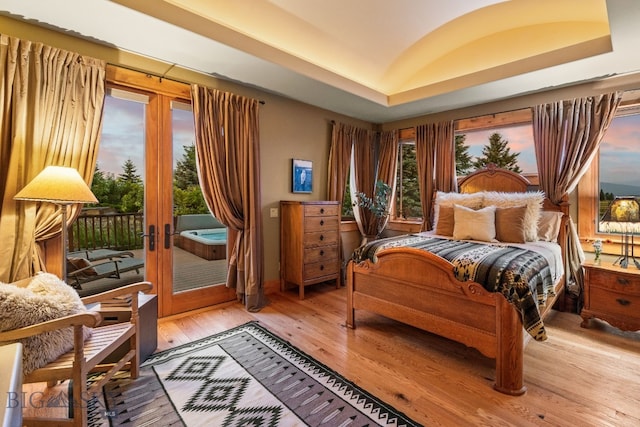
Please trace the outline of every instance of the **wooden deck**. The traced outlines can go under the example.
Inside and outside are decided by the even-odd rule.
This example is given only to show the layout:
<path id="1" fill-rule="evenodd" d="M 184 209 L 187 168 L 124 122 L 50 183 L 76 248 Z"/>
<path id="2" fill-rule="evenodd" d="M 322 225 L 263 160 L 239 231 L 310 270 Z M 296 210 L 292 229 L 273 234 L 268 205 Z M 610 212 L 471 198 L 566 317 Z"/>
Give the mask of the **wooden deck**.
<path id="1" fill-rule="evenodd" d="M 174 292 L 180 292 L 196 288 L 213 284 L 226 283 L 226 276 L 227 272 L 226 259 L 216 260 L 207 260 L 180 248 L 174 246 Z M 144 272 L 137 273 L 133 270 L 122 274 L 120 279 L 104 278 L 83 284 L 82 289 L 78 291 L 80 296 L 84 296 L 112 289 L 131 283 L 144 280 Z M 133 250 L 132 252 L 136 258 L 144 258 L 143 250 Z"/>

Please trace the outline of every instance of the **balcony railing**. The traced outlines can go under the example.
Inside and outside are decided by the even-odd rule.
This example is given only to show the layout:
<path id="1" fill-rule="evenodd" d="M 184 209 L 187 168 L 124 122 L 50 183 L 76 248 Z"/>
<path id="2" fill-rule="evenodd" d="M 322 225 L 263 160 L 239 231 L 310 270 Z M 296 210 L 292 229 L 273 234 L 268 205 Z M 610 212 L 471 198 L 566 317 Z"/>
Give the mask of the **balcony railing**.
<path id="1" fill-rule="evenodd" d="M 103 249 L 126 250 L 130 250 L 143 248 L 143 240 L 142 236 L 144 229 L 144 221 L 142 213 L 112 213 L 92 215 L 88 215 L 83 213 L 77 219 L 69 228 L 68 233 L 69 251 Z"/>

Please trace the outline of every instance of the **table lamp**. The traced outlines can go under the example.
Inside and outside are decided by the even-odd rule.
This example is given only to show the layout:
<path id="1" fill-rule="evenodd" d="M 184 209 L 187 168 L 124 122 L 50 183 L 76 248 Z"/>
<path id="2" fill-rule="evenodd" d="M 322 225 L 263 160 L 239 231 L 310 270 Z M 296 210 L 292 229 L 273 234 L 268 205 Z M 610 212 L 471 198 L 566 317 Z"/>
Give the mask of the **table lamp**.
<path id="1" fill-rule="evenodd" d="M 97 203 L 98 201 L 76 169 L 70 167 L 54 166 L 47 166 L 30 182 L 17 193 L 14 197 L 15 200 L 21 200 L 53 203 L 61 207 L 62 217 L 61 224 L 62 258 L 62 280 L 66 280 L 67 266 L 66 256 L 67 252 L 67 207 L 72 204 L 79 203 Z"/>
<path id="2" fill-rule="evenodd" d="M 614 199 L 610 205 L 608 211 L 609 216 L 608 221 L 619 223 L 622 236 L 622 248 L 621 255 L 614 263 L 614 265 L 619 264 L 623 269 L 627 267 L 631 259 L 638 269 L 640 264 L 634 257 L 634 244 L 633 239 L 634 231 L 631 224 L 640 222 L 640 205 L 635 197 L 627 196 L 621 196 Z"/>

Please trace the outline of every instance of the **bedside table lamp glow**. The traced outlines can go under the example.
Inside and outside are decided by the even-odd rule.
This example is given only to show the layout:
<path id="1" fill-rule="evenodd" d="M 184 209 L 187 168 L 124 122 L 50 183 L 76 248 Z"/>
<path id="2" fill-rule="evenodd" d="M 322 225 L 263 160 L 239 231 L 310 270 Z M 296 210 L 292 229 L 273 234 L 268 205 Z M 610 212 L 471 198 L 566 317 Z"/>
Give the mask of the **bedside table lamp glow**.
<path id="1" fill-rule="evenodd" d="M 67 228 L 67 207 L 72 204 L 79 203 L 97 203 L 98 201 L 76 169 L 68 167 L 54 166 L 48 166 L 14 196 L 14 200 L 21 200 L 52 203 L 60 206 L 62 215 L 61 221 L 62 263 L 62 267 L 61 272 L 62 280 L 66 280 Z"/>
<path id="2" fill-rule="evenodd" d="M 608 210 L 603 220 L 608 221 L 612 232 L 618 232 L 622 233 L 622 249 L 620 257 L 614 263 L 614 265 L 618 264 L 623 268 L 627 268 L 631 259 L 638 269 L 640 264 L 634 257 L 634 246 L 633 237 L 634 233 L 633 224 L 640 222 L 640 205 L 635 197 L 625 196 L 623 197 L 616 197 L 610 205 Z"/>

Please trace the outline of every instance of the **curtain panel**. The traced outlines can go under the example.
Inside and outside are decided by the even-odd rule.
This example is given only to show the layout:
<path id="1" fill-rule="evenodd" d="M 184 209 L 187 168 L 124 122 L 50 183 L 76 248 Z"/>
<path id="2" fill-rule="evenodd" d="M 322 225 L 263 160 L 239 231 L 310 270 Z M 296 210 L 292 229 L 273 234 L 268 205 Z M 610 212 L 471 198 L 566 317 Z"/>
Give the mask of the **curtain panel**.
<path id="1" fill-rule="evenodd" d="M 237 297 L 249 311 L 259 311 L 265 304 L 263 281 L 263 244 L 261 204 L 259 139 L 259 101 L 193 84 L 192 89 L 192 99 L 195 122 L 197 170 L 204 197 L 210 211 L 221 223 L 235 231 L 236 240 L 229 243 L 231 247 L 227 280 L 227 287 L 235 289 Z"/>
<path id="2" fill-rule="evenodd" d="M 353 141 L 356 128 L 345 124 L 333 122 L 332 134 L 328 165 L 327 196 L 329 200 L 336 200 L 342 202 L 344 197 L 351 159 Z"/>
<path id="3" fill-rule="evenodd" d="M 457 185 L 455 163 L 455 150 L 454 127 L 453 121 L 445 121 L 437 123 L 424 124 L 416 127 L 416 156 L 423 220 L 421 226 L 421 231 L 432 230 L 433 199 L 436 191 L 450 192 L 457 191 Z"/>
<path id="4" fill-rule="evenodd" d="M 398 142 L 398 130 L 393 130 L 391 131 L 384 131 L 379 134 L 379 156 L 376 181 L 380 180 L 389 185 L 391 189 L 391 194 L 389 200 L 391 204 L 395 199 L 397 179 L 398 151 L 399 147 Z M 383 230 L 386 226 L 389 220 L 389 216 L 387 216 L 382 225 Z"/>
<path id="5" fill-rule="evenodd" d="M 0 264 L 0 281 L 11 282 L 34 274 L 45 269 L 40 246 L 44 241 L 61 234 L 61 218 L 58 207 L 49 203 L 14 201 L 12 197 L 49 164 L 76 168 L 89 185 L 94 173 L 102 121 L 102 114 L 105 92 L 105 62 L 41 44 L 0 35 L 0 157 L 0 194 L 2 201 L 0 216 L 0 255 L 6 262 Z M 72 222 L 79 212 L 81 205 L 71 205 L 68 220 Z"/>
<path id="6" fill-rule="evenodd" d="M 533 108 L 533 129 L 534 145 L 541 188 L 552 202 L 559 203 L 575 188 L 596 155 L 603 136 L 614 117 L 621 100 L 622 92 L 614 93 L 538 105 Z M 579 243 L 579 237 L 574 223 L 570 218 L 567 247 L 568 278 L 567 290 L 581 298 L 583 286 L 583 273 L 581 265 L 584 260 L 584 254 Z"/>
<path id="7" fill-rule="evenodd" d="M 376 142 L 376 134 L 373 130 L 357 129 L 353 143 L 352 184 L 351 188 L 352 194 L 362 193 L 373 199 L 375 189 L 378 149 Z M 354 217 L 362 236 L 376 236 L 378 233 L 376 221 L 372 212 L 356 204 L 353 207 Z M 356 198 L 352 198 L 356 202 Z"/>

